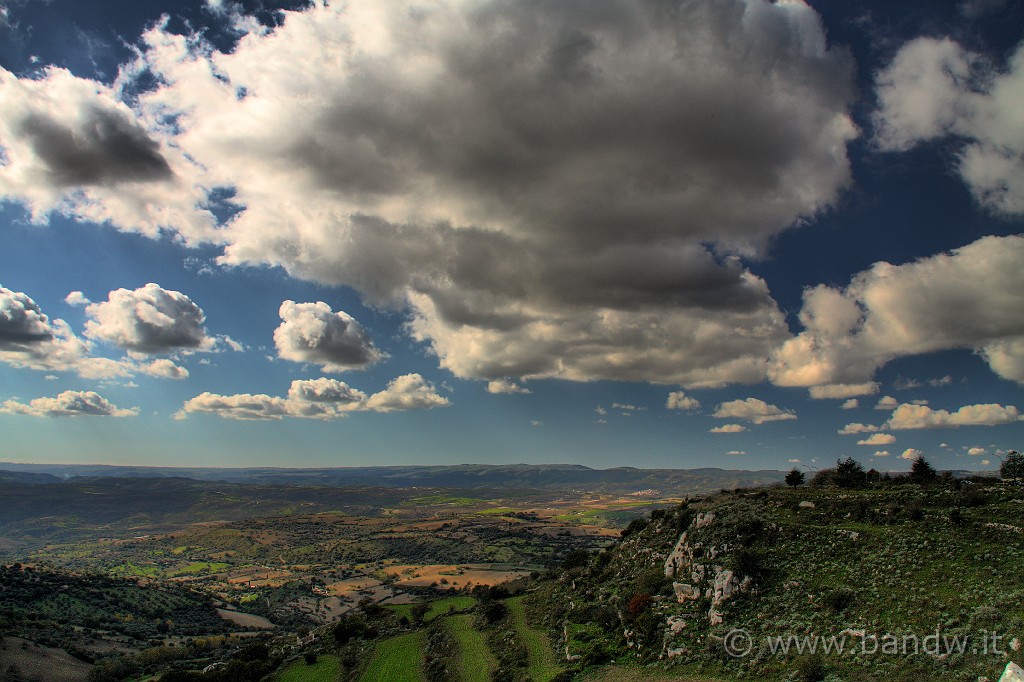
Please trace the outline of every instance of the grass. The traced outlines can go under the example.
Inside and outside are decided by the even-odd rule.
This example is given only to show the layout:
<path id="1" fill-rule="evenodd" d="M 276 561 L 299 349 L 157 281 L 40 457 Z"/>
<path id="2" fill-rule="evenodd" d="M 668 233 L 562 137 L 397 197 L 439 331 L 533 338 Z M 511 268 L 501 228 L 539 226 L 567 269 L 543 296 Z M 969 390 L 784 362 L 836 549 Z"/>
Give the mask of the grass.
<path id="1" fill-rule="evenodd" d="M 395 613 L 399 618 L 404 616 L 411 621 L 413 617 L 412 612 L 412 604 L 389 604 L 384 607 Z"/>
<path id="2" fill-rule="evenodd" d="M 329 655 L 321 655 L 316 663 L 308 665 L 303 661 L 296 662 L 279 672 L 271 678 L 271 682 L 335 682 L 338 678 L 340 671 L 340 663 L 337 656 Z"/>
<path id="3" fill-rule="evenodd" d="M 426 680 L 421 668 L 425 636 L 423 630 L 391 638 L 378 643 L 366 668 L 360 678 L 360 682 L 422 682 Z"/>
<path id="4" fill-rule="evenodd" d="M 473 625 L 473 618 L 469 613 L 447 617 L 444 622 L 456 640 L 458 647 L 458 667 L 462 682 L 489 681 L 497 663 L 487 644 L 483 633 L 479 632 Z"/>
<path id="5" fill-rule="evenodd" d="M 220 562 L 201 562 L 193 562 L 181 567 L 168 572 L 168 576 L 187 575 L 205 573 L 215 573 L 223 571 L 231 567 L 231 564 Z"/>
<path id="6" fill-rule="evenodd" d="M 528 658 L 528 665 L 527 669 L 530 677 L 534 682 L 546 682 L 556 676 L 561 670 L 547 635 L 530 627 L 527 621 L 522 596 L 518 596 L 506 601 L 515 629 L 526 647 Z"/>
<path id="7" fill-rule="evenodd" d="M 470 596 L 456 596 L 452 597 L 448 597 L 430 602 L 430 608 L 427 612 L 424 618 L 424 622 L 428 623 L 438 616 L 446 615 L 470 609 L 475 605 L 475 598 Z"/>

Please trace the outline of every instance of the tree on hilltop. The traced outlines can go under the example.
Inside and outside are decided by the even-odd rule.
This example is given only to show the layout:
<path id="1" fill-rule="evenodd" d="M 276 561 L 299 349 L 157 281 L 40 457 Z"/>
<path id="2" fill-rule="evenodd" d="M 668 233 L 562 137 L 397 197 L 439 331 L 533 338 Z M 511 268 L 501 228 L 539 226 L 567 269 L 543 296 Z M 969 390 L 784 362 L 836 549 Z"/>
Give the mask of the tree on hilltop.
<path id="1" fill-rule="evenodd" d="M 1024 478 L 1024 455 L 1016 451 L 1010 451 L 1003 461 L 1000 467 L 1000 475 L 1002 479 L 1013 479 Z"/>
<path id="2" fill-rule="evenodd" d="M 921 485 L 927 484 L 935 481 L 938 477 L 936 470 L 932 466 L 923 456 L 919 456 L 914 460 L 911 468 L 910 477 L 911 482 Z"/>
<path id="3" fill-rule="evenodd" d="M 867 477 L 863 465 L 858 462 L 851 457 L 848 457 L 844 460 L 837 460 L 834 478 L 835 485 L 839 487 L 850 488 L 862 486 L 866 483 Z"/>
<path id="4" fill-rule="evenodd" d="M 790 472 L 788 472 L 784 480 L 787 485 L 794 487 L 796 487 L 804 484 L 805 480 L 805 474 L 797 468 L 794 467 Z"/>

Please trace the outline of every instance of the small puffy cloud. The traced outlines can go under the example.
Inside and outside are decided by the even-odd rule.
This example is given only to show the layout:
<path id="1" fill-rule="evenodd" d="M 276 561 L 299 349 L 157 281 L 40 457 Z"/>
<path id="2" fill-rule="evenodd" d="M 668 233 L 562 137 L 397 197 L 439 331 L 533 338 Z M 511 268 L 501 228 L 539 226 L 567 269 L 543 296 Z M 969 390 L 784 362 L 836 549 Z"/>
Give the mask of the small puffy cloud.
<path id="1" fill-rule="evenodd" d="M 792 458 L 787 460 L 788 463 L 796 464 L 800 464 L 801 460 L 797 458 Z"/>
<path id="2" fill-rule="evenodd" d="M 684 391 L 675 391 L 669 393 L 666 403 L 666 409 L 672 409 L 690 411 L 701 408 L 701 403 L 696 399 L 691 396 L 686 395 Z"/>
<path id="3" fill-rule="evenodd" d="M 843 403 L 840 407 L 840 409 L 847 410 L 855 409 L 859 407 L 859 403 L 858 399 L 854 398 L 850 398 Z"/>
<path id="4" fill-rule="evenodd" d="M 151 376 L 176 380 L 181 380 L 189 377 L 189 371 L 185 368 L 178 365 L 169 359 L 161 358 L 148 363 L 139 363 L 137 366 L 139 371 Z"/>
<path id="5" fill-rule="evenodd" d="M 41 417 L 109 416 L 114 417 L 125 417 L 138 415 L 138 408 L 121 409 L 93 391 L 65 391 L 54 397 L 35 398 L 26 404 L 13 400 L 8 400 L 3 403 L 0 412 L 11 414 Z"/>
<path id="6" fill-rule="evenodd" d="M 991 463 L 991 461 L 987 459 L 983 459 L 980 463 L 984 466 L 989 466 Z"/>
<path id="7" fill-rule="evenodd" d="M 639 407 L 635 405 L 613 402 L 611 406 L 614 409 L 618 409 L 628 411 L 641 411 L 647 409 L 644 407 Z"/>
<path id="8" fill-rule="evenodd" d="M 543 421 L 535 420 L 531 420 L 530 424 L 534 427 L 540 427 L 544 426 L 544 422 Z"/>
<path id="9" fill-rule="evenodd" d="M 724 419 L 742 419 L 758 425 L 772 421 L 793 420 L 797 419 L 797 415 L 791 410 L 784 410 L 774 405 L 769 404 L 759 399 L 751 398 L 733 400 L 720 404 L 712 416 Z"/>
<path id="10" fill-rule="evenodd" d="M 92 302 L 80 291 L 76 290 L 68 293 L 64 300 L 69 305 L 75 307 L 83 307 L 88 305 Z"/>
<path id="11" fill-rule="evenodd" d="M 875 433 L 865 439 L 857 441 L 857 445 L 887 445 L 896 442 L 896 438 L 890 434 L 880 433 Z"/>
<path id="12" fill-rule="evenodd" d="M 507 378 L 502 378 L 489 381 L 487 385 L 487 392 L 494 394 L 529 394 L 532 392 L 527 388 L 519 385 Z"/>
<path id="13" fill-rule="evenodd" d="M 727 455 L 747 455 L 746 451 L 738 450 L 732 450 L 725 453 Z"/>
<path id="14" fill-rule="evenodd" d="M 711 433 L 721 434 L 730 433 L 738 433 L 748 431 L 745 426 L 738 424 L 726 424 L 721 426 L 712 428 L 708 431 Z"/>
<path id="15" fill-rule="evenodd" d="M 884 149 L 905 150 L 928 140 L 952 138 L 961 144 L 955 167 L 978 202 L 996 213 L 1019 215 L 1024 213 L 1024 136 L 1020 135 L 1019 104 L 1024 81 L 1024 44 L 1019 44 L 1005 65 L 995 65 L 980 55 L 967 50 L 953 40 L 923 37 L 909 42 L 898 51 L 890 65 L 880 71 L 876 79 L 876 90 L 880 106 L 874 117 L 879 145 Z M 991 0 L 976 0 L 961 6 L 978 9 L 990 4 Z"/>
<path id="16" fill-rule="evenodd" d="M 810 397 L 813 399 L 840 399 L 849 398 L 853 396 L 862 396 L 871 395 L 877 393 L 879 387 L 877 382 L 867 382 L 856 384 L 836 384 L 813 386 L 809 388 Z"/>
<path id="17" fill-rule="evenodd" d="M 51 325 L 48 317 L 42 313 L 41 308 L 30 297 L 23 293 L 0 287 L 0 350 L 17 350 L 33 344 L 50 340 L 57 334 Z"/>
<path id="18" fill-rule="evenodd" d="M 917 459 L 924 455 L 923 451 L 917 449 L 911 448 L 907 448 L 900 456 L 900 458 L 905 460 L 912 461 Z"/>
<path id="19" fill-rule="evenodd" d="M 377 361 L 384 356 L 376 349 L 367 331 L 353 318 L 343 311 L 334 312 L 326 302 L 298 303 L 286 299 L 280 306 L 279 313 L 282 322 L 273 333 L 279 357 L 297 362 L 320 364 L 324 371 L 337 372 L 353 369 L 361 369 Z"/>
<path id="20" fill-rule="evenodd" d="M 1021 418 L 1018 409 L 1013 405 L 987 404 L 966 405 L 953 412 L 940 409 L 936 410 L 924 405 L 900 404 L 885 425 L 890 430 L 901 430 L 939 428 L 952 428 L 964 426 L 993 426 L 1017 422 Z"/>
<path id="21" fill-rule="evenodd" d="M 205 313 L 186 295 L 178 291 L 166 290 L 153 282 L 135 290 L 119 289 L 108 292 L 108 301 L 90 304 L 86 308 L 86 315 L 90 318 L 85 324 L 85 335 L 91 338 L 102 340 L 135 353 L 157 354 L 183 350 L 211 348 L 213 341 L 208 337 L 204 327 Z"/>
<path id="22" fill-rule="evenodd" d="M 854 276 L 845 290 L 822 285 L 805 291 L 799 318 L 805 329 L 781 345 L 772 358 L 770 377 L 775 384 L 787 386 L 814 386 L 857 383 L 871 380 L 877 369 L 895 358 L 951 349 L 971 349 L 978 353 L 998 376 L 1024 384 L 1024 267 L 1024 235 L 1002 237 L 988 236 L 955 250 L 900 265 L 880 262 Z"/>
<path id="23" fill-rule="evenodd" d="M 599 415 L 603 415 L 601 416 L 607 415 L 607 410 L 600 405 L 598 405 L 594 411 Z"/>
<path id="24" fill-rule="evenodd" d="M 987 449 L 980 447 L 972 447 L 967 450 L 967 454 L 971 456 L 981 456 L 987 454 Z"/>
<path id="25" fill-rule="evenodd" d="M 858 423 L 849 423 L 841 429 L 837 431 L 838 434 L 847 435 L 865 433 L 871 433 L 879 431 L 880 427 L 875 425 Z"/>
<path id="26" fill-rule="evenodd" d="M 892 410 L 899 406 L 900 402 L 893 397 L 888 395 L 881 398 L 875 405 L 874 409 L 888 411 Z"/>
<path id="27" fill-rule="evenodd" d="M 875 452 L 875 453 L 871 456 L 880 458 L 882 457 L 886 457 L 890 456 L 890 453 L 886 450 L 880 450 Z"/>
<path id="28" fill-rule="evenodd" d="M 413 373 L 398 377 L 390 382 L 384 391 L 371 395 L 366 402 L 366 409 L 371 411 L 386 412 L 402 410 L 428 409 L 450 405 L 450 401 L 437 393 L 433 385 L 428 382 L 418 373 Z"/>
<path id="29" fill-rule="evenodd" d="M 278 420 L 290 415 L 287 401 L 283 398 L 260 394 L 246 394 L 222 395 L 206 392 L 186 401 L 180 411 L 174 415 L 176 419 L 184 419 L 188 413 L 211 413 L 226 419 L 243 420 Z"/>
<path id="30" fill-rule="evenodd" d="M 425 409 L 450 405 L 450 400 L 437 394 L 434 386 L 417 374 L 407 374 L 392 380 L 384 390 L 370 396 L 344 382 L 329 378 L 293 381 L 286 397 L 271 396 L 264 394 L 245 394 L 223 395 L 206 392 L 185 402 L 181 410 L 175 414 L 175 419 L 185 419 L 189 413 L 211 413 L 226 419 L 247 420 L 279 420 L 285 417 L 326 420 L 342 418 L 354 412 L 388 412 Z"/>
<path id="31" fill-rule="evenodd" d="M 131 376 L 131 362 L 91 356 L 91 343 L 75 335 L 67 323 L 59 319 L 51 320 L 30 296 L 0 286 L 0 362 L 19 368 L 23 367 L 41 371 L 73 371 L 86 378 L 103 379 Z"/>
<path id="32" fill-rule="evenodd" d="M 316 403 L 330 403 L 338 405 L 360 405 L 366 401 L 367 395 L 363 392 L 350 386 L 344 382 L 329 378 L 319 378 L 311 380 L 297 380 L 293 381 L 288 393 L 289 400 Z"/>

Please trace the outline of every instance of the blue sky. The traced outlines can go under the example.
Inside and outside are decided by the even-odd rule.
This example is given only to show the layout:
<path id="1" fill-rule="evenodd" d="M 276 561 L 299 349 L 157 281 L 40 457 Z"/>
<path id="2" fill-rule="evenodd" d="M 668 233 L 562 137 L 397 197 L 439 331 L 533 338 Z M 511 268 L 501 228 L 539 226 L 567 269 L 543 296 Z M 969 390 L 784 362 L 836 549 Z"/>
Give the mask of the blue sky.
<path id="1" fill-rule="evenodd" d="M 201 466 L 346 466 L 384 464 L 571 462 L 600 467 L 818 468 L 848 455 L 878 469 L 904 470 L 921 453 L 940 468 L 991 469 L 1024 439 L 1020 411 L 1024 379 L 1024 139 L 1019 103 L 1024 95 L 1023 6 L 997 0 L 937 3 L 707 1 L 566 3 L 480 2 L 375 3 L 355 6 L 217 1 L 109 3 L 9 0 L 0 9 L 0 460 Z"/>

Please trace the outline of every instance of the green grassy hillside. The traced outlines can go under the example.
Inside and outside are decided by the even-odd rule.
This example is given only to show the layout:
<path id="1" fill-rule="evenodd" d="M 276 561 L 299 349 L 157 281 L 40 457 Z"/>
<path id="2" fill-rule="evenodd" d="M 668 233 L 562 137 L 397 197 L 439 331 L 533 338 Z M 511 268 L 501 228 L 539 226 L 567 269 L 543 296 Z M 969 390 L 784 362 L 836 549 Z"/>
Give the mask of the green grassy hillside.
<path id="1" fill-rule="evenodd" d="M 530 598 L 561 647 L 567 646 L 576 671 L 615 661 L 692 675 L 694 670 L 726 678 L 793 680 L 961 680 L 996 679 L 1009 660 L 1024 662 L 1024 573 L 1019 562 L 1024 541 L 1024 489 L 1011 483 L 937 480 L 928 485 L 881 483 L 855 488 L 772 488 L 719 494 L 655 513 L 629 527 L 621 544 L 590 557 L 574 557 Z"/>

